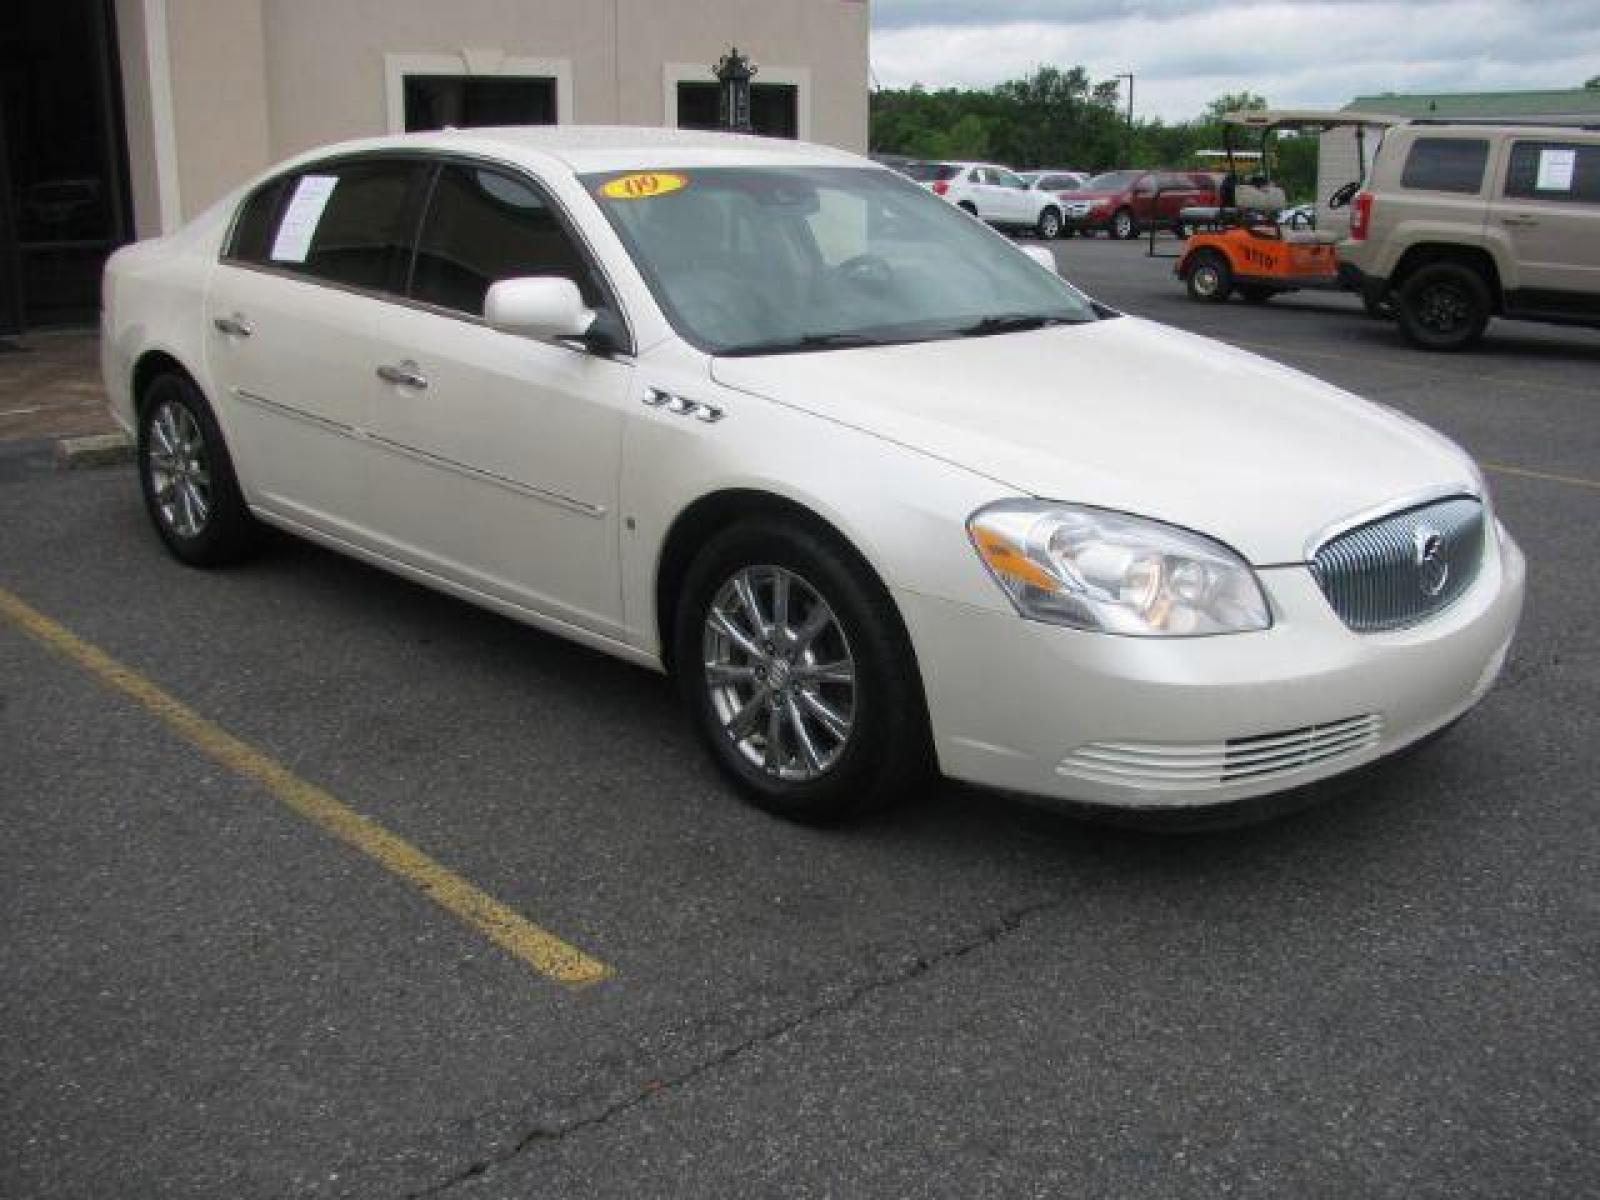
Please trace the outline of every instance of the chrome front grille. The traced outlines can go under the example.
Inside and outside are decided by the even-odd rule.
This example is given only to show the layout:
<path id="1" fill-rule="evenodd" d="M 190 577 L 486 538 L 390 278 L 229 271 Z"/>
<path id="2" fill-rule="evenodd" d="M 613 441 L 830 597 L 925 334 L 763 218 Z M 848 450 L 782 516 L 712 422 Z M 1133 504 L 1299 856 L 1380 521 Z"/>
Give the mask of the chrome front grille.
<path id="1" fill-rule="evenodd" d="M 1194 791 L 1291 776 L 1317 765 L 1356 754 L 1380 743 L 1383 719 L 1376 713 L 1305 727 L 1200 744 L 1092 743 L 1079 748 L 1059 763 L 1057 773 L 1113 785 L 1160 791 Z"/>
<path id="2" fill-rule="evenodd" d="M 1484 514 L 1481 502 L 1472 497 L 1453 497 L 1389 515 L 1341 533 L 1322 544 L 1311 557 L 1310 570 L 1335 611 L 1348 627 L 1361 633 L 1398 629 L 1425 620 L 1453 603 L 1478 577 L 1484 549 Z"/>

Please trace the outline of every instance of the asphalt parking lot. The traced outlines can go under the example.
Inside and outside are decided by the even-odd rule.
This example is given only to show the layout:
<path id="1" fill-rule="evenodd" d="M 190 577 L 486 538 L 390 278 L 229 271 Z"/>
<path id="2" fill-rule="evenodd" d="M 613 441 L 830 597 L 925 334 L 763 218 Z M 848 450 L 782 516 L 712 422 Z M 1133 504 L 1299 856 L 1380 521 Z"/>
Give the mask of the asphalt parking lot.
<path id="1" fill-rule="evenodd" d="M 140 510 L 132 468 L 58 472 L 41 440 L 0 441 L 0 895 L 0 1194 L 11 1196 L 646 1196 L 1571 1197 L 1600 1194 L 1600 623 L 1594 620 L 1600 490 L 1600 333 L 1497 324 L 1477 354 L 1424 357 L 1342 295 L 1201 307 L 1139 243 L 1054 242 L 1064 272 L 1108 304 L 1246 346 L 1437 425 L 1476 455 L 1530 564 L 1529 606 L 1502 682 L 1449 736 L 1325 806 L 1254 829 L 1177 838 L 1096 828 L 974 788 L 943 785 L 901 810 L 837 832 L 788 827 L 736 802 L 694 745 L 666 681 L 287 538 L 243 568 L 196 573 L 168 559 Z"/>

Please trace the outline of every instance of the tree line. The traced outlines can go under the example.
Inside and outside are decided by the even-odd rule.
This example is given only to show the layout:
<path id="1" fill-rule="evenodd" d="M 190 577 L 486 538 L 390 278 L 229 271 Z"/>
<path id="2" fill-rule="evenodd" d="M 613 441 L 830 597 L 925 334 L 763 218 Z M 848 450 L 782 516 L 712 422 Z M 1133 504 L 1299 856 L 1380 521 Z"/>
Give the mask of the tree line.
<path id="1" fill-rule="evenodd" d="M 984 89 L 879 89 L 870 96 L 870 149 L 875 153 L 999 162 L 1020 170 L 1049 166 L 1097 172 L 1120 168 L 1195 168 L 1208 165 L 1195 152 L 1224 148 L 1222 114 L 1233 110 L 1268 107 L 1265 98 L 1249 92 L 1220 95 L 1191 121 L 1167 123 L 1158 118 L 1127 119 L 1120 79 L 1094 82 L 1080 65 L 1066 70 L 1045 65 L 1031 75 Z M 1272 173 L 1294 202 L 1310 198 L 1316 182 L 1317 138 L 1275 138 Z"/>

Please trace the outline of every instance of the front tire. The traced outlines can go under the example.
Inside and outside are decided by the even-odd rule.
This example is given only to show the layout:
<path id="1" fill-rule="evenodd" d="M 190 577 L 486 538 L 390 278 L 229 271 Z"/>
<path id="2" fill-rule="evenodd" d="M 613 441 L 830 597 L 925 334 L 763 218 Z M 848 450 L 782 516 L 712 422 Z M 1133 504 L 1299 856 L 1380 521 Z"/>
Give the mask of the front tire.
<path id="1" fill-rule="evenodd" d="M 1062 223 L 1060 214 L 1057 209 L 1051 207 L 1045 209 L 1038 218 L 1035 229 L 1037 236 L 1043 240 L 1053 240 L 1061 235 Z"/>
<path id="2" fill-rule="evenodd" d="M 1198 302 L 1221 303 L 1227 300 L 1232 290 L 1231 271 L 1225 257 L 1213 250 L 1203 250 L 1196 254 L 1190 265 L 1185 281 L 1189 297 Z"/>
<path id="3" fill-rule="evenodd" d="M 1117 210 L 1113 216 L 1109 228 L 1110 236 L 1117 240 L 1130 240 L 1137 236 L 1137 226 L 1131 210 L 1123 208 Z"/>
<path id="4" fill-rule="evenodd" d="M 831 824 L 886 805 L 926 777 L 930 759 L 926 709 L 910 645 L 890 595 L 853 554 L 833 539 L 796 523 L 751 520 L 731 526 L 712 538 L 694 560 L 683 583 L 674 633 L 674 672 L 693 723 L 719 767 L 753 805 L 804 824 Z"/>
<path id="5" fill-rule="evenodd" d="M 1475 269 L 1456 263 L 1436 263 L 1419 268 L 1399 287 L 1394 304 L 1402 334 L 1413 346 L 1430 351 L 1450 352 L 1468 348 L 1481 339 L 1491 314 L 1492 300 L 1488 284 Z"/>
<path id="6" fill-rule="evenodd" d="M 167 549 L 179 560 L 192 566 L 212 566 L 240 560 L 257 547 L 260 531 L 243 498 L 225 441 L 208 403 L 193 382 L 177 373 L 156 377 L 141 397 L 137 450 L 141 489 L 147 510 Z"/>

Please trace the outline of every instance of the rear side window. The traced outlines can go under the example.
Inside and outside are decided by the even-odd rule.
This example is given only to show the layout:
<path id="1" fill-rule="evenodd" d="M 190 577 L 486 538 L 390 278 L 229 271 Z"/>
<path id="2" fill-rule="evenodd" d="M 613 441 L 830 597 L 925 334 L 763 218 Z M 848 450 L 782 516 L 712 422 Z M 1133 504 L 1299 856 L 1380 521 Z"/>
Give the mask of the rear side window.
<path id="1" fill-rule="evenodd" d="M 1507 197 L 1600 204 L 1600 146 L 1565 143 L 1520 141 L 1514 144 L 1510 155 L 1505 192 Z"/>
<path id="2" fill-rule="evenodd" d="M 1480 190 L 1488 155 L 1488 141 L 1483 139 L 1419 138 L 1413 143 L 1403 168 L 1401 185 L 1407 189 L 1469 194 L 1475 194 Z"/>
<path id="3" fill-rule="evenodd" d="M 254 192 L 242 205 L 235 222 L 232 237 L 225 257 L 251 263 L 265 263 L 268 259 L 277 219 L 279 205 L 285 185 L 282 179 L 273 181 Z"/>
<path id="4" fill-rule="evenodd" d="M 421 161 L 388 159 L 345 163 L 312 169 L 289 182 L 268 252 L 267 264 L 327 281 L 368 290 L 402 293 L 409 261 L 422 182 L 429 167 Z"/>
<path id="5" fill-rule="evenodd" d="M 558 276 L 574 281 L 589 306 L 601 307 L 602 295 L 583 255 L 542 194 L 527 182 L 500 172 L 464 164 L 450 164 L 441 169 L 424 222 L 412 275 L 411 295 L 414 299 L 481 317 L 488 287 L 499 280 L 529 276 Z"/>

